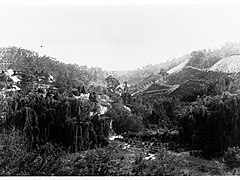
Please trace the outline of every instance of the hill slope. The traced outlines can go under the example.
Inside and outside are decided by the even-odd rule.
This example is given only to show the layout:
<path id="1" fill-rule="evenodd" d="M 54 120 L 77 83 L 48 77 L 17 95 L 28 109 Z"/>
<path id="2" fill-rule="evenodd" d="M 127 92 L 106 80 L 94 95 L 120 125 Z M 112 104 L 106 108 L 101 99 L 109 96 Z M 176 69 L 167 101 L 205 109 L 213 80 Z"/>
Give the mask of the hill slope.
<path id="1" fill-rule="evenodd" d="M 167 79 L 167 80 L 170 85 L 178 84 L 182 84 L 189 80 L 190 79 L 195 79 L 203 73 L 203 70 L 189 66 L 187 66 L 180 69 L 179 67 L 178 71 L 175 71 L 175 72 L 168 75 L 166 79 Z"/>
<path id="2" fill-rule="evenodd" d="M 179 72 L 186 66 L 189 61 L 189 59 L 188 59 L 184 61 L 178 65 L 167 71 L 168 74 L 174 74 Z"/>
<path id="3" fill-rule="evenodd" d="M 219 71 L 227 73 L 236 73 L 240 72 L 240 54 L 234 54 L 219 61 L 210 68 L 209 70 L 215 71 Z"/>

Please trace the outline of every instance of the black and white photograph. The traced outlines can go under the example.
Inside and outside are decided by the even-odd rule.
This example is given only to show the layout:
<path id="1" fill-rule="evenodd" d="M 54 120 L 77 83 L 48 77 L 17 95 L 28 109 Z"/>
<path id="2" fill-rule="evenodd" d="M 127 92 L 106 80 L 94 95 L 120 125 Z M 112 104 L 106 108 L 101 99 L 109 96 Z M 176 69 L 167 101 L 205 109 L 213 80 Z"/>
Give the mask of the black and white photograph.
<path id="1" fill-rule="evenodd" d="M 131 178 L 162 177 L 173 176 L 177 178 L 203 176 L 211 177 L 222 176 L 240 176 L 240 1 L 234 0 L 35 0 L 0 0 L 0 177 L 46 177 L 107 178 L 126 177 Z"/>

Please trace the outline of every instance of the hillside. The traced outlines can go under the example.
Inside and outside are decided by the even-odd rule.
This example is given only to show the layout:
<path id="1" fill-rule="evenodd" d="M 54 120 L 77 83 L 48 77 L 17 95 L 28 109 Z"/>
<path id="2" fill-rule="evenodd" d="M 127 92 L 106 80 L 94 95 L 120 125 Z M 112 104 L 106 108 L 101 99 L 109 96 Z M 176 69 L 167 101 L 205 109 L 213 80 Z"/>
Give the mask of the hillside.
<path id="1" fill-rule="evenodd" d="M 116 78 L 117 78 L 121 81 L 126 81 L 130 84 L 133 85 L 137 85 L 149 77 L 157 75 L 161 70 L 162 69 L 168 70 L 176 66 L 185 61 L 191 57 L 191 54 L 187 54 L 174 59 L 161 63 L 157 64 L 153 64 L 147 65 L 143 67 L 136 70 L 126 71 L 111 71 L 111 73 L 114 73 Z"/>
<path id="2" fill-rule="evenodd" d="M 167 82 L 171 85 L 178 84 L 182 84 L 189 80 L 190 79 L 196 79 L 198 75 L 199 76 L 204 72 L 200 69 L 189 66 L 187 66 L 185 67 L 180 70 L 176 71 L 176 72 L 171 74 L 167 76 Z"/>
<path id="3" fill-rule="evenodd" d="M 226 43 L 221 46 L 217 48 L 211 49 L 202 49 L 190 52 L 187 54 L 180 57 L 174 58 L 172 60 L 162 63 L 152 65 L 148 65 L 144 67 L 140 68 L 136 70 L 116 72 L 116 78 L 117 78 L 121 81 L 126 81 L 130 84 L 132 85 L 136 85 L 138 84 L 146 78 L 150 76 L 155 75 L 159 73 L 161 69 L 163 69 L 167 70 L 169 74 L 176 73 L 178 73 L 182 69 L 187 66 L 196 67 L 194 68 L 203 69 L 208 69 L 221 60 L 233 54 L 239 54 L 240 52 L 240 43 Z"/>
<path id="4" fill-rule="evenodd" d="M 178 65 L 167 71 L 168 74 L 174 74 L 179 72 L 186 66 L 189 61 L 189 59 L 186 60 Z"/>
<path id="5" fill-rule="evenodd" d="M 0 69 L 5 71 L 8 69 L 13 69 L 14 71 L 18 71 L 28 75 L 35 75 L 41 72 L 46 72 L 52 74 L 56 80 L 55 87 L 63 87 L 67 88 L 72 87 L 76 87 L 80 84 L 87 85 L 94 82 L 101 84 L 105 83 L 105 79 L 108 73 L 104 71 L 98 67 L 93 67 L 89 68 L 86 66 L 80 66 L 76 64 L 66 64 L 62 62 L 58 61 L 54 58 L 46 56 L 39 56 L 36 52 L 25 49 L 14 47 L 8 47 L 6 48 L 0 48 Z"/>
<path id="6" fill-rule="evenodd" d="M 212 66 L 209 70 L 214 71 L 219 71 L 227 73 L 236 73 L 240 72 L 240 54 L 234 54 L 230 56 L 222 59 Z"/>
<path id="7" fill-rule="evenodd" d="M 210 93 L 217 94 L 229 89 L 231 85 L 230 84 L 231 81 L 233 81 L 235 85 L 236 78 L 233 77 L 228 75 L 227 73 L 219 71 L 206 70 L 202 70 L 194 67 L 188 66 L 187 66 L 177 73 L 173 74 L 171 74 L 166 78 L 169 85 L 179 85 L 175 90 L 168 94 L 171 97 L 176 97 L 176 98 L 194 101 L 196 99 L 197 95 L 209 94 Z"/>

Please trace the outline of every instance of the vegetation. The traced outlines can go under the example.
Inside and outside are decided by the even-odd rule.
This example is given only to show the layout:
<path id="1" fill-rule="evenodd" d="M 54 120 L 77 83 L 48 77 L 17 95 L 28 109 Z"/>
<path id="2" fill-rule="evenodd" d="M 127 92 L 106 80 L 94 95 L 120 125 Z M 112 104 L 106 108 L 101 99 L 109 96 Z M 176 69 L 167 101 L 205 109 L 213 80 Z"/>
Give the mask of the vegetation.
<path id="1" fill-rule="evenodd" d="M 112 125 L 114 132 L 118 134 L 123 134 L 128 132 L 132 132 L 137 133 L 143 130 L 142 118 L 138 116 L 133 114 L 122 105 L 120 104 L 113 104 L 113 107 L 109 109 L 106 115 L 110 117 L 113 120 Z"/>
<path id="2" fill-rule="evenodd" d="M 106 118 L 102 118 L 97 116 L 91 116 L 87 115 L 91 109 L 91 102 L 86 100 L 70 99 L 65 98 L 65 99 L 57 101 L 53 99 L 45 98 L 38 94 L 34 94 L 27 97 L 13 99 L 8 104 L 8 109 L 9 113 L 6 119 L 7 123 L 5 128 L 10 129 L 14 128 L 20 131 L 23 136 L 25 137 L 29 144 L 30 151 L 35 149 L 38 146 L 48 142 L 57 143 L 67 148 L 72 152 L 94 148 L 96 146 L 102 146 L 107 143 L 106 138 L 108 138 L 109 132 L 109 126 L 110 120 Z"/>
<path id="3" fill-rule="evenodd" d="M 179 64 L 184 61 L 190 59 L 187 65 L 201 69 L 205 69 L 210 67 L 223 58 L 227 57 L 233 54 L 240 54 L 240 43 L 226 43 L 224 44 L 218 48 L 212 49 L 203 49 L 197 50 L 183 56 L 169 60 L 165 63 L 163 63 L 152 65 L 151 64 L 133 71 L 129 71 L 128 73 L 118 75 L 116 72 L 115 76 L 116 78 L 122 81 L 126 81 L 130 84 L 135 85 L 139 84 L 142 81 L 149 76 L 158 74 L 161 70 L 162 69 L 168 70 Z"/>
<path id="4" fill-rule="evenodd" d="M 1 139 L 0 144 L 1 150 L 0 157 L 1 155 L 0 166 L 0 175 L 8 175 L 23 176 L 29 175 L 33 176 L 60 175 L 68 175 L 95 176 L 124 175 L 122 176 L 131 175 L 180 175 L 184 162 L 181 158 L 167 153 L 166 149 L 157 154 L 157 159 L 152 161 L 143 159 L 146 156 L 140 154 L 130 157 L 128 152 L 116 143 L 111 144 L 105 148 L 98 148 L 94 150 L 73 155 L 69 154 L 66 150 L 56 145 L 48 143 L 42 146 L 31 152 L 27 151 L 24 138 L 15 131 L 12 131 L 7 133 L 1 134 Z"/>
<path id="5" fill-rule="evenodd" d="M 226 166 L 231 169 L 236 168 L 240 168 L 240 151 L 239 147 L 231 147 L 233 148 L 229 148 L 225 153 L 223 157 L 225 162 Z"/>
<path id="6" fill-rule="evenodd" d="M 0 145 L 1 149 L 0 157 L 0 175 L 13 175 L 17 176 L 22 175 L 26 176 L 27 175 L 52 175 L 56 174 L 58 170 L 62 168 L 63 166 L 61 158 L 65 155 L 67 151 L 59 146 L 48 143 L 44 145 L 39 147 L 33 151 L 30 152 L 28 149 L 30 147 L 26 143 L 26 138 L 23 137 L 19 132 L 14 130 L 9 132 L 3 133 L 1 135 Z"/>
<path id="7" fill-rule="evenodd" d="M 154 124 L 158 126 L 160 128 L 173 129 L 177 128 L 178 122 L 177 123 L 177 118 L 181 110 L 181 107 L 179 102 L 177 99 L 164 97 L 160 96 L 156 94 L 147 94 L 143 96 L 142 95 L 141 100 L 137 98 L 134 99 L 134 105 L 132 109 L 133 113 L 143 118 L 143 123 L 145 127 L 149 127 L 149 125 Z M 140 100 L 142 104 L 139 102 Z"/>
<path id="8" fill-rule="evenodd" d="M 123 76 L 109 75 L 100 68 L 61 63 L 50 57 L 45 56 L 41 57 L 36 52 L 14 47 L 3 49 L 1 60 L 6 66 L 22 73 L 21 92 L 16 95 L 6 98 L 1 93 L 0 170 L 0 175 L 95 175 L 99 176 L 116 175 L 183 175 L 183 169 L 189 168 L 190 160 L 176 152 L 189 151 L 191 156 L 196 152 L 200 152 L 201 158 L 212 160 L 212 158 L 221 159 L 215 164 L 219 174 L 224 175 L 239 174 L 240 164 L 240 122 L 239 74 L 232 75 L 216 72 L 207 72 L 202 70 L 210 67 L 221 59 L 233 53 L 239 53 L 239 44 L 233 43 L 214 50 L 199 50 L 174 60 L 158 66 L 150 65 L 127 74 Z M 135 97 L 123 106 L 123 96 L 119 87 L 121 81 L 126 81 L 132 85 L 137 85 L 147 79 L 154 82 L 157 74 L 163 77 L 162 83 L 181 84 L 177 90 L 167 95 L 163 94 L 146 93 Z M 55 78 L 53 85 L 58 88 L 58 92 L 53 96 L 44 96 L 44 90 L 34 91 L 34 86 L 36 79 L 40 74 L 46 77 L 46 73 L 52 74 Z M 109 108 L 104 115 L 97 114 L 98 103 L 96 99 L 97 94 L 110 97 L 109 102 L 104 104 Z M 167 76 L 167 70 L 185 60 L 189 58 L 187 66 L 191 66 L 174 75 Z M 108 138 L 112 130 L 118 135 L 123 135 L 129 147 L 124 142 L 116 141 L 110 142 Z M 98 85 L 91 85 L 89 98 L 83 98 L 86 94 L 84 87 L 93 83 Z M 149 152 L 154 153 L 154 159 L 146 158 Z M 201 165 L 201 171 L 204 172 L 205 166 Z M 80 89 L 83 93 L 79 100 Z M 77 89 L 77 94 L 73 91 Z M 130 146 L 135 146 L 131 150 Z"/>
<path id="9" fill-rule="evenodd" d="M 195 149 L 199 149 L 203 150 L 203 155 L 208 158 L 221 155 L 229 148 L 227 147 L 239 146 L 239 107 L 239 96 L 226 93 L 225 94 L 213 97 L 208 96 L 204 98 L 199 98 L 198 101 L 186 107 L 183 114 L 179 117 L 180 127 L 180 133 L 181 141 L 185 146 L 189 146 Z"/>
<path id="10" fill-rule="evenodd" d="M 1 48 L 0 51 L 1 52 L 0 63 L 6 64 L 4 69 L 8 69 L 12 68 L 16 71 L 20 71 L 26 75 L 26 80 L 22 82 L 26 83 L 28 84 L 22 84 L 21 88 L 30 90 L 33 82 L 33 80 L 37 73 L 42 72 L 49 73 L 53 75 L 56 80 L 54 85 L 59 88 L 69 88 L 73 86 L 77 83 L 75 82 L 87 85 L 92 82 L 101 83 L 105 84 L 105 79 L 107 72 L 98 67 L 93 67 L 89 68 L 86 66 L 80 66 L 76 64 L 67 64 L 60 62 L 55 59 L 51 57 L 45 56 L 40 56 L 35 52 L 28 50 L 20 48 L 14 47 L 8 48 Z"/>

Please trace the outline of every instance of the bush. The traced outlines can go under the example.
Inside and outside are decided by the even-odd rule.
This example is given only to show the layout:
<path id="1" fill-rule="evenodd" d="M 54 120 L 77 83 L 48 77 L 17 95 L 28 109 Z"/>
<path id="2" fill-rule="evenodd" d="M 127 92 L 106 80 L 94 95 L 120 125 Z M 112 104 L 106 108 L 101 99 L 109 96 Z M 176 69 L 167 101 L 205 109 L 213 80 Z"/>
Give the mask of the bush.
<path id="1" fill-rule="evenodd" d="M 142 102 L 142 106 L 138 105 L 140 104 L 140 100 L 135 98 L 133 110 L 133 112 L 137 114 L 143 118 L 143 123 L 146 128 L 150 125 L 148 124 L 154 124 L 162 128 L 173 129 L 175 129 L 178 125 L 177 117 L 181 111 L 181 107 L 179 102 L 178 100 L 173 98 L 163 97 L 158 94 L 145 94 L 141 96 Z"/>
<path id="2" fill-rule="evenodd" d="M 135 114 L 137 116 L 142 117 L 142 122 L 144 126 L 144 127 L 148 128 L 150 125 L 150 121 L 151 121 L 150 117 L 151 113 L 150 112 L 146 107 L 142 106 L 137 102 L 138 103 L 134 103 L 131 109 L 133 114 Z"/>
<path id="3" fill-rule="evenodd" d="M 141 175 L 148 176 L 177 176 L 182 175 L 182 170 L 186 167 L 186 163 L 185 163 L 183 158 L 172 154 L 165 149 L 161 149 L 161 151 L 156 154 L 154 160 L 146 160 L 142 154 L 136 156 L 135 164 L 133 168 L 133 171 L 134 175 L 138 175 L 143 176 Z"/>
<path id="4" fill-rule="evenodd" d="M 240 168 L 240 148 L 238 147 L 234 147 L 230 148 L 225 152 L 224 157 L 224 161 L 228 168 L 229 167 L 231 169 L 236 168 Z"/>
<path id="5" fill-rule="evenodd" d="M 71 170 L 66 172 L 65 175 L 86 176 L 100 176 L 127 175 L 131 175 L 131 164 L 128 159 L 126 155 L 122 151 L 118 144 L 113 143 L 108 146 L 108 147 L 97 149 L 91 151 L 87 151 L 85 155 L 81 154 L 72 162 L 68 163 Z"/>
<path id="6" fill-rule="evenodd" d="M 93 150 L 77 155 L 73 161 L 69 161 L 69 164 L 65 164 L 70 168 L 66 168 L 67 170 L 63 175 L 86 176 L 159 176 L 159 175 L 163 176 L 182 175 L 182 170 L 187 167 L 182 157 L 177 156 L 170 153 L 165 149 L 162 150 L 156 154 L 156 159 L 150 160 L 145 159 L 146 156 L 141 152 L 135 152 L 130 155 L 128 150 L 124 150 L 118 143 L 113 143 L 107 147 Z"/>
<path id="7" fill-rule="evenodd" d="M 132 132 L 137 133 L 143 130 L 142 118 L 138 116 L 131 113 L 131 112 L 124 108 L 124 106 L 120 104 L 116 104 L 111 108 L 110 108 L 106 114 L 108 116 L 113 120 L 112 125 L 113 130 L 118 134 L 123 134 L 128 132 Z"/>
<path id="8" fill-rule="evenodd" d="M 99 176 L 115 176 L 120 175 L 124 176 L 137 175 L 180 175 L 184 165 L 181 157 L 170 154 L 164 149 L 157 154 L 155 160 L 146 160 L 144 154 L 140 154 L 136 155 L 137 152 L 131 153 L 116 142 L 112 142 L 109 146 L 79 153 L 71 154 L 59 146 L 48 143 L 39 147 L 35 151 L 29 152 L 23 136 L 19 136 L 19 132 L 12 131 L 10 132 L 1 134 L 0 145 L 0 175 L 29 176 L 27 175 L 34 176 L 64 175 Z"/>
<path id="9" fill-rule="evenodd" d="M 215 160 L 215 162 L 218 168 L 218 175 L 224 176 L 227 175 L 227 176 L 240 175 L 240 148 L 238 147 L 230 147 L 232 148 L 228 148 L 228 150 L 224 153 L 223 157 L 217 160 Z"/>
<path id="10" fill-rule="evenodd" d="M 0 135 L 0 149 L 1 147 L 0 154 L 0 175 L 29 175 L 33 176 L 40 175 L 56 175 L 62 168 L 62 164 L 61 157 L 66 153 L 61 147 L 48 143 L 36 149 L 35 151 L 31 152 L 27 151 L 29 150 L 28 144 L 25 138 L 21 136 L 19 132 L 15 131 L 4 133 Z"/>

